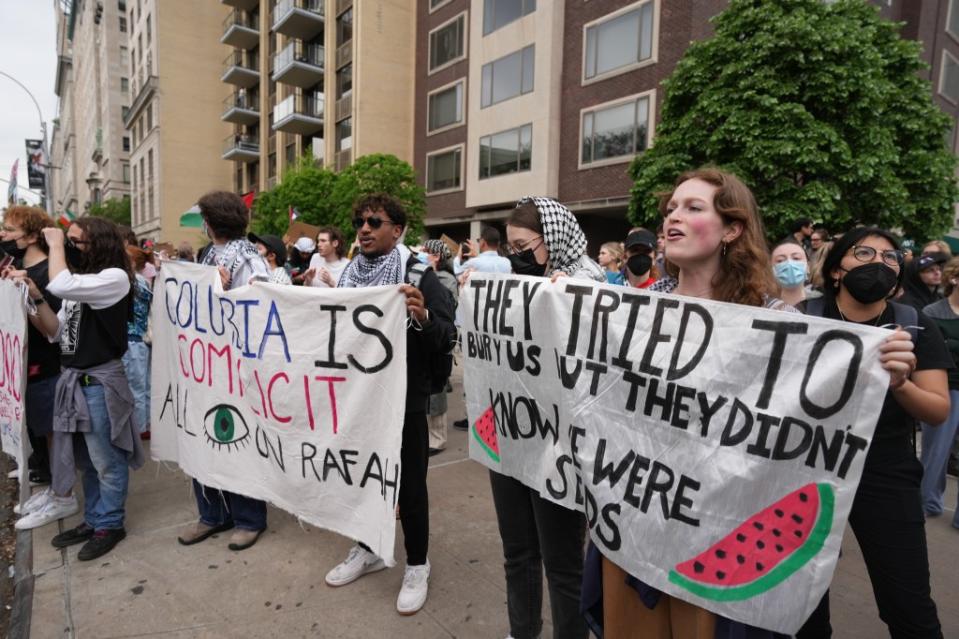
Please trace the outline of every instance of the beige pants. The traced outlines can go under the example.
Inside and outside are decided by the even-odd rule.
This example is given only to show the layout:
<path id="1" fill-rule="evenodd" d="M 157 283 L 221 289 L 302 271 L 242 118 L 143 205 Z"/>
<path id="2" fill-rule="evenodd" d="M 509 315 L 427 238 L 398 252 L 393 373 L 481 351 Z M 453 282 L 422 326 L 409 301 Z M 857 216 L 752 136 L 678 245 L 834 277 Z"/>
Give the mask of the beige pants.
<path id="1" fill-rule="evenodd" d="M 441 450 L 445 449 L 447 441 L 447 412 L 437 416 L 428 416 L 428 428 L 429 448 L 434 449 Z"/>

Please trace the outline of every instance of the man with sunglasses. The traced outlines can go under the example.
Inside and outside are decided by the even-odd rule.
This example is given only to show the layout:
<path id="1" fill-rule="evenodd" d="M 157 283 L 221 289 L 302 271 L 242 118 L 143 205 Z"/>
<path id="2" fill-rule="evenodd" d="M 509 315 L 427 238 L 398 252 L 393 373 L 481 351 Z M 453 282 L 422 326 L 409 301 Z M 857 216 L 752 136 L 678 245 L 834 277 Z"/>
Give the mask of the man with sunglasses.
<path id="1" fill-rule="evenodd" d="M 363 197 L 355 203 L 353 225 L 356 230 L 360 252 L 347 267 L 337 284 L 339 288 L 397 285 L 399 292 L 405 296 L 409 316 L 407 334 L 407 394 L 402 438 L 400 490 L 398 502 L 407 559 L 405 574 L 396 605 L 399 614 L 414 615 L 427 600 L 430 566 L 427 556 L 429 528 L 428 500 L 426 478 L 428 455 L 427 403 L 431 387 L 430 373 L 432 357 L 449 348 L 453 333 L 453 312 L 448 293 L 432 270 L 424 271 L 416 286 L 409 284 L 409 274 L 418 261 L 400 250 L 399 243 L 407 223 L 406 213 L 400 203 L 388 195 L 376 194 Z M 326 583 L 332 587 L 345 586 L 363 575 L 386 568 L 383 561 L 362 544 L 356 544 L 349 552 L 347 558 L 326 574 Z"/>

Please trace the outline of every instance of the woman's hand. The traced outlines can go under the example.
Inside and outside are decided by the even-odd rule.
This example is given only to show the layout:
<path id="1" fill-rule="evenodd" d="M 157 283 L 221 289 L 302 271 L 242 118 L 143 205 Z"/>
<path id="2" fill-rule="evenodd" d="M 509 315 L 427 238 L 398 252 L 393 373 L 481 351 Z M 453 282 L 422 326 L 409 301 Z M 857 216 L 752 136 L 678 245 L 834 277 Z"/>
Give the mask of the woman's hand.
<path id="1" fill-rule="evenodd" d="M 12 280 L 14 283 L 19 284 L 21 283 L 27 286 L 30 297 L 35 300 L 43 296 L 43 294 L 33 281 L 28 276 L 26 270 L 5 269 L 3 275 L 4 278 Z"/>
<path id="2" fill-rule="evenodd" d="M 914 347 L 910 334 L 898 327 L 883 343 L 880 348 L 880 361 L 883 368 L 890 373 L 890 388 L 895 390 L 903 386 L 909 378 L 916 366 L 916 357 L 913 351 Z"/>
<path id="3" fill-rule="evenodd" d="M 563 278 L 569 278 L 568 274 L 562 271 L 554 271 L 550 276 L 551 283 L 555 283 L 558 279 Z"/>
<path id="4" fill-rule="evenodd" d="M 61 246 L 64 244 L 65 239 L 64 232 L 59 227 L 46 227 L 41 231 L 47 244 L 51 247 L 56 245 Z"/>

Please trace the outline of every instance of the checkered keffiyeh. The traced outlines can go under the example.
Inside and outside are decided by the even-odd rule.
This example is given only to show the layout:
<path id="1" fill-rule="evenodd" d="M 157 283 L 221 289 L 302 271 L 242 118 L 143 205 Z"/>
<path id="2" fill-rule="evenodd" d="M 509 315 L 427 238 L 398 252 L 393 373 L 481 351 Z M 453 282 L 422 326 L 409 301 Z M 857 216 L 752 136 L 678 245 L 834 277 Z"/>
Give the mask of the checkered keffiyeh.
<path id="1" fill-rule="evenodd" d="M 424 243 L 423 247 L 427 252 L 440 258 L 440 260 L 447 260 L 452 258 L 452 254 L 446 243 L 438 239 L 430 239 Z"/>
<path id="2" fill-rule="evenodd" d="M 587 244 L 586 237 L 572 212 L 562 204 L 550 198 L 526 196 L 517 202 L 517 206 L 532 201 L 539 211 L 543 234 L 548 253 L 548 272 L 561 271 L 569 274 L 579 268 L 579 261 L 586 252 Z"/>

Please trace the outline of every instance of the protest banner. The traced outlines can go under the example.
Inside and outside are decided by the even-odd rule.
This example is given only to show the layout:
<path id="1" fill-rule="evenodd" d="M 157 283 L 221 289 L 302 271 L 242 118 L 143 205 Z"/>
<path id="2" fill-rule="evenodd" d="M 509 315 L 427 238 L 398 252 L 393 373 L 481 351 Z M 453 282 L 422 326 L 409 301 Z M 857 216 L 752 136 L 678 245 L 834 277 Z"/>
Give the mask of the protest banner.
<path id="1" fill-rule="evenodd" d="M 681 297 L 564 278 L 553 284 L 543 279 L 474 273 L 461 294 L 467 406 L 470 422 L 470 457 L 499 472 L 516 478 L 549 500 L 584 511 L 594 544 L 613 562 L 657 589 L 735 620 L 784 633 L 794 633 L 819 602 L 832 578 L 845 525 L 888 384 L 888 374 L 880 368 L 878 348 L 889 331 L 796 314 Z"/>
<path id="2" fill-rule="evenodd" d="M 319 289 L 258 283 L 223 292 L 216 268 L 164 261 L 155 283 L 151 320 L 153 340 L 151 425 L 153 459 L 172 461 L 203 484 L 268 501 L 308 522 L 364 542 L 390 566 L 394 563 L 395 508 L 399 489 L 401 436 L 406 394 L 406 302 L 395 286 L 360 289 Z"/>
<path id="3" fill-rule="evenodd" d="M 0 353 L 2 357 L 0 368 L 0 445 L 4 452 L 15 458 L 22 481 L 27 471 L 27 460 L 31 451 L 26 431 L 24 403 L 26 384 L 26 356 L 27 350 L 25 296 L 24 289 L 15 285 L 9 280 L 0 280 Z"/>
<path id="4" fill-rule="evenodd" d="M 291 221 L 285 234 L 282 239 L 285 244 L 291 244 L 295 242 L 301 237 L 308 237 L 311 241 L 315 241 L 321 227 L 313 225 L 300 221 Z"/>

